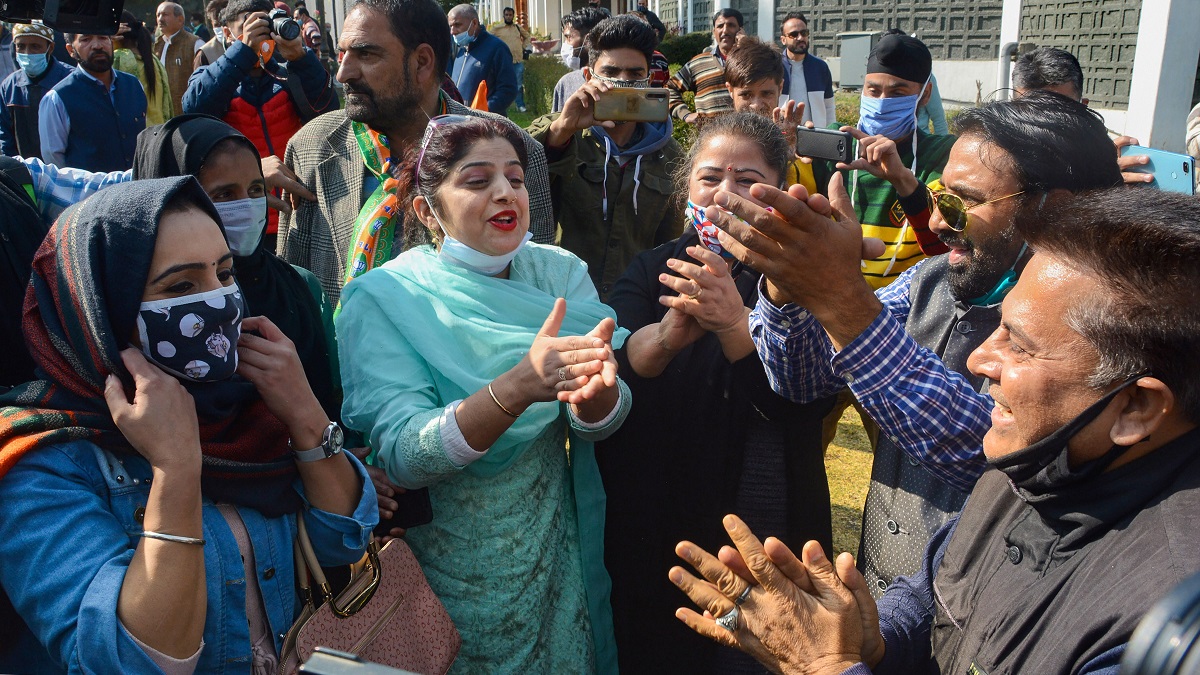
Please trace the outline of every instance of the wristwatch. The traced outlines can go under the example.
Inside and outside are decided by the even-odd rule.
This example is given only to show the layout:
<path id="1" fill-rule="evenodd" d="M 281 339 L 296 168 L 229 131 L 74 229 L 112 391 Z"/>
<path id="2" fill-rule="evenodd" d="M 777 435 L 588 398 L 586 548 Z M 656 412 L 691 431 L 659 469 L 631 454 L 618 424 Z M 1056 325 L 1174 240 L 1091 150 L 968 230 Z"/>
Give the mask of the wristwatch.
<path id="1" fill-rule="evenodd" d="M 323 432 L 321 445 L 307 450 L 297 450 L 293 448 L 293 453 L 297 461 L 304 462 L 313 462 L 323 460 L 341 453 L 343 449 L 344 439 L 344 434 L 337 422 L 330 422 Z M 289 438 L 289 447 L 293 446 Z"/>

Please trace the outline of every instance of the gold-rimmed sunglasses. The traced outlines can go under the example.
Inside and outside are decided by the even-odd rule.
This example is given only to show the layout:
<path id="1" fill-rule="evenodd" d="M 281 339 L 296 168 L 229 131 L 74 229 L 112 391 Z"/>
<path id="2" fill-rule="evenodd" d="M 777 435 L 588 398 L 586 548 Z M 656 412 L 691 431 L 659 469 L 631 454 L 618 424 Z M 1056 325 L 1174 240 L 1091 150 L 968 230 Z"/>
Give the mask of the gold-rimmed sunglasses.
<path id="1" fill-rule="evenodd" d="M 1024 190 L 967 207 L 961 197 L 941 190 L 936 190 L 927 186 L 927 191 L 931 209 L 936 208 L 949 228 L 956 232 L 964 232 L 969 222 L 969 211 L 985 205 L 991 204 L 1024 194 Z"/>

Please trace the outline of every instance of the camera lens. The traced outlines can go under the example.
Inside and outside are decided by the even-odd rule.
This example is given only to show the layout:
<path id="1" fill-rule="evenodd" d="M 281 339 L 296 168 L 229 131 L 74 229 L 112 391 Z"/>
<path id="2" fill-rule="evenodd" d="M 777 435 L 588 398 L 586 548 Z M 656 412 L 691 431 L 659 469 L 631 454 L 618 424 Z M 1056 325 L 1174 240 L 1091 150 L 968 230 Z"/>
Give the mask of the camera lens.
<path id="1" fill-rule="evenodd" d="M 292 40 L 299 37 L 301 30 L 299 24 L 293 19 L 288 16 L 283 10 L 275 9 L 268 15 L 272 23 L 272 32 L 285 40 Z"/>
<path id="2" fill-rule="evenodd" d="M 1189 165 L 1186 161 L 1183 164 L 1183 172 L 1186 176 L 1189 172 Z"/>

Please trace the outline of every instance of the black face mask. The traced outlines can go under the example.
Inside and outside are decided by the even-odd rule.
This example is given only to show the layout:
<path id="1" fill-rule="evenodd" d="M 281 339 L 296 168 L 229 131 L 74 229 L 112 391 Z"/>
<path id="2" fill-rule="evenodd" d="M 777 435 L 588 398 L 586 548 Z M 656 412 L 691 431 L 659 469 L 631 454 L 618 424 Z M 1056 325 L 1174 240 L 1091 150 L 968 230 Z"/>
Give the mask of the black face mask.
<path id="1" fill-rule="evenodd" d="M 1115 445 L 1102 456 L 1071 469 L 1069 462 L 1068 442 L 1082 429 L 1097 418 L 1118 394 L 1147 374 L 1139 374 L 1118 386 L 1082 412 L 1076 417 L 1046 437 L 1023 449 L 1003 457 L 988 460 L 989 465 L 1005 474 L 1023 501 L 1034 504 L 1054 496 L 1055 492 L 1071 485 L 1084 481 L 1105 471 L 1115 460 L 1132 446 Z"/>

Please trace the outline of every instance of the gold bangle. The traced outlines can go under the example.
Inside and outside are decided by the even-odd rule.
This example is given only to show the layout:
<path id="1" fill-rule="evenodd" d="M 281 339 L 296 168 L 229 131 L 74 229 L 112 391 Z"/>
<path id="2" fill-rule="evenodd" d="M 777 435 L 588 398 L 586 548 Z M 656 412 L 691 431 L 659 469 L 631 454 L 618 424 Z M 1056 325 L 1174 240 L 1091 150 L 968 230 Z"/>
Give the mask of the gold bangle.
<path id="1" fill-rule="evenodd" d="M 496 396 L 492 388 L 492 384 L 489 382 L 487 389 L 492 399 L 503 412 L 509 416 L 515 419 L 519 417 L 519 415 L 512 412 L 501 403 Z"/>

